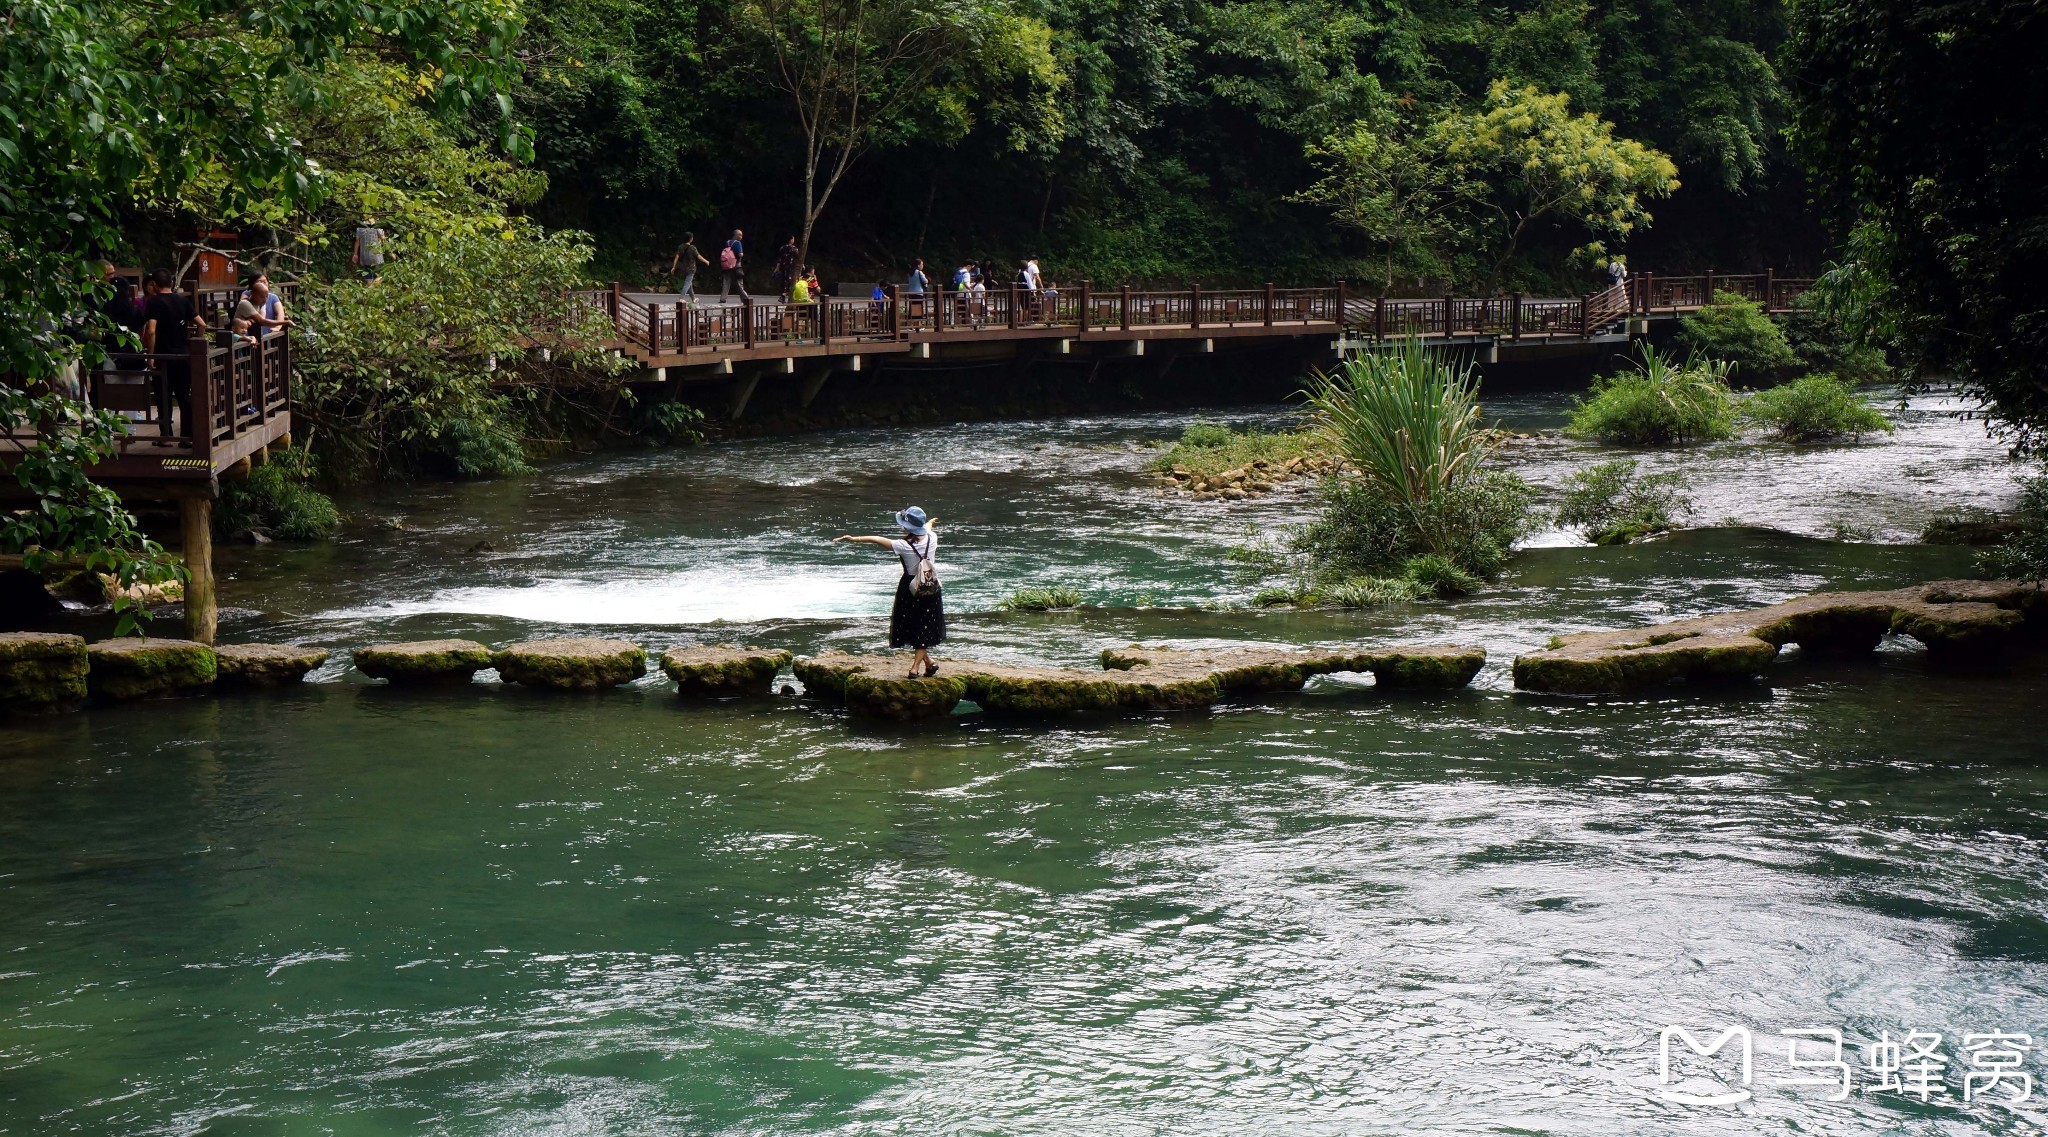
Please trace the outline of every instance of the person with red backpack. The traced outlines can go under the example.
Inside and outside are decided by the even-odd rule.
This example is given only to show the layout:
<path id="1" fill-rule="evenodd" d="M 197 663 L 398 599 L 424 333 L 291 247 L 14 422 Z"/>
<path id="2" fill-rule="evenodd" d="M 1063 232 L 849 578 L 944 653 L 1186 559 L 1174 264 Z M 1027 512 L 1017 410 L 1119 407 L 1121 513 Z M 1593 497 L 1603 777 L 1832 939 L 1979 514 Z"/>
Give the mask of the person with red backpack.
<path id="1" fill-rule="evenodd" d="M 722 277 L 720 300 L 724 302 L 732 291 L 736 290 L 742 300 L 750 299 L 744 284 L 744 260 L 743 231 L 735 229 L 731 237 L 724 245 L 720 252 L 719 261 Z"/>

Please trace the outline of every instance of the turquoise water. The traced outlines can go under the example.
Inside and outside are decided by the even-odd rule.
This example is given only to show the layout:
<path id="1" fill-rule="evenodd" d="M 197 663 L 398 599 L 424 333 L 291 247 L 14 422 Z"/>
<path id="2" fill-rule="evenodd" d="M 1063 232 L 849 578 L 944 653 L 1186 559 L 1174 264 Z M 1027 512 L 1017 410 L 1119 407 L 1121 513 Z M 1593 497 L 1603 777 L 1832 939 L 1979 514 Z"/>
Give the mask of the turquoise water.
<path id="1" fill-rule="evenodd" d="M 349 506 L 402 521 L 324 547 L 236 549 L 225 566 L 226 637 L 348 644 L 440 634 L 630 633 L 649 646 L 748 638 L 807 650 L 875 647 L 893 569 L 824 539 L 914 499 L 950 521 L 946 553 L 957 656 L 1081 662 L 1110 642 L 1479 641 L 1494 657 L 1471 692 L 1403 697 L 1333 676 L 1294 696 L 1200 713 L 1016 725 L 970 714 L 912 727 L 863 725 L 791 698 L 746 706 L 681 704 L 657 681 L 588 698 L 543 695 L 489 683 L 429 695 L 386 690 L 332 665 L 298 691 L 105 709 L 0 730 L 0 1133 L 131 1134 L 2032 1133 L 2048 1122 L 2040 1103 L 1962 1102 L 1962 1033 L 2019 1030 L 2041 1040 L 2024 1069 L 2048 1075 L 2048 785 L 2040 723 L 2048 670 L 1976 678 L 1930 674 L 1905 643 L 1860 666 L 1789 659 L 1754 689 L 1574 701 L 1514 694 L 1505 661 L 1554 634 L 1767 602 L 1816 588 L 1889 585 L 1961 571 L 1961 552 L 1894 543 L 1947 499 L 2010 494 L 1996 445 L 1923 403 L 1895 441 L 1762 458 L 1757 443 L 1689 454 L 1709 528 L 1657 544 L 1593 550 L 1547 534 L 1497 587 L 1468 601 L 1356 613 L 1204 612 L 1249 590 L 1216 569 L 1219 550 L 1300 517 L 1306 497 L 1200 504 L 1152 493 L 1135 440 L 1176 432 L 1183 416 L 1143 416 L 773 440 L 573 462 L 516 484 L 425 487 Z M 1839 1027 L 1854 1065 L 1881 1032 L 1940 1031 L 1954 1068 L 1937 1100 L 1781 1086 L 1786 1027 Z M 1659 1031 L 1754 1030 L 1754 1100 L 1728 1107 L 1676 1105 L 1659 1097 Z M 1119 608 L 1045 617 L 988 612 L 1012 587 L 1058 580 Z M 1541 483 L 1594 456 L 1589 448 L 1538 439 L 1508 457 Z M 1555 420 L 1557 400 L 1534 395 L 1495 406 L 1522 429 Z M 1845 524 L 1878 540 L 1825 540 Z"/>

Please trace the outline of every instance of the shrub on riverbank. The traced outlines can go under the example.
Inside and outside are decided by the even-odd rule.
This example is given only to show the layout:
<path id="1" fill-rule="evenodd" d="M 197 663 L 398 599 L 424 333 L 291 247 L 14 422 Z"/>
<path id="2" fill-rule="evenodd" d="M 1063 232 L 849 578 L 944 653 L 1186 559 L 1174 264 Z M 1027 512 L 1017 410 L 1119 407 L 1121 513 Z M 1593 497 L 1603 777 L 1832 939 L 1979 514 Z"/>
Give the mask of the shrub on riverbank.
<path id="1" fill-rule="evenodd" d="M 1689 355 L 1725 362 L 1736 376 L 1746 381 L 1764 381 L 1793 373 L 1802 363 L 1780 326 L 1757 304 L 1732 293 L 1722 292 L 1715 294 L 1712 303 L 1681 319 L 1677 333 L 1677 345 Z"/>
<path id="2" fill-rule="evenodd" d="M 1595 544 L 1619 544 L 1674 528 L 1692 509 L 1688 479 L 1681 471 L 1639 476 L 1635 459 L 1618 459 L 1591 466 L 1568 476 L 1563 485 L 1564 492 L 1556 513 L 1556 522 L 1561 528 L 1574 529 Z"/>
<path id="3" fill-rule="evenodd" d="M 1977 553 L 1976 567 L 1980 574 L 1993 579 L 2048 580 L 2048 473 L 2020 478 L 2021 498 L 2013 519 L 2019 530 L 2000 544 Z"/>
<path id="4" fill-rule="evenodd" d="M 1753 394 L 1743 401 L 1743 418 L 1773 428 L 1778 439 L 1791 442 L 1806 442 L 1895 430 L 1891 420 L 1860 397 L 1852 387 L 1833 376 L 1815 374 Z"/>
<path id="5" fill-rule="evenodd" d="M 1854 334 L 1837 316 L 1802 307 L 1777 318 L 1789 344 L 1805 370 L 1833 375 L 1851 384 L 1880 383 L 1894 376 L 1884 351 Z"/>
<path id="6" fill-rule="evenodd" d="M 288 446 L 271 455 L 267 463 L 254 467 L 248 477 L 223 484 L 217 523 L 222 533 L 258 532 L 270 537 L 291 540 L 316 540 L 331 537 L 340 529 L 341 517 L 333 500 L 310 486 L 316 474 L 315 461 L 308 450 Z"/>
<path id="7" fill-rule="evenodd" d="M 1577 401 L 1565 433 L 1618 445 L 1670 445 L 1729 438 L 1734 436 L 1738 402 L 1726 383 L 1730 366 L 1724 361 L 1687 360 L 1682 366 L 1647 344 L 1632 370 L 1594 379 L 1589 397 Z"/>
<path id="8" fill-rule="evenodd" d="M 1469 365 L 1453 365 L 1426 354 L 1420 344 L 1410 340 L 1401 347 L 1348 359 L 1336 372 L 1320 376 L 1308 396 L 1318 415 L 1316 428 L 1333 450 L 1358 471 L 1358 476 L 1326 480 L 1320 516 L 1300 533 L 1296 546 L 1308 556 L 1316 579 L 1338 581 L 1405 570 L 1417 557 L 1432 556 L 1466 574 L 1481 578 L 1497 571 L 1526 530 L 1533 489 L 1514 475 L 1481 469 L 1494 438 L 1479 422 L 1476 374 Z M 1436 573 L 1431 590 L 1444 578 Z"/>
<path id="9" fill-rule="evenodd" d="M 1186 426 L 1180 439 L 1150 462 L 1153 470 L 1164 473 L 1183 469 L 1189 476 L 1189 482 L 1211 480 L 1229 471 L 1264 469 L 1279 471 L 1296 462 L 1322 461 L 1324 454 L 1319 438 L 1310 431 L 1275 433 L 1258 431 L 1236 432 L 1222 424 L 1199 420 Z"/>
<path id="10" fill-rule="evenodd" d="M 1065 586 L 1022 588 L 997 603 L 1002 610 L 1036 612 L 1079 607 L 1083 602 L 1083 596 L 1078 590 Z"/>

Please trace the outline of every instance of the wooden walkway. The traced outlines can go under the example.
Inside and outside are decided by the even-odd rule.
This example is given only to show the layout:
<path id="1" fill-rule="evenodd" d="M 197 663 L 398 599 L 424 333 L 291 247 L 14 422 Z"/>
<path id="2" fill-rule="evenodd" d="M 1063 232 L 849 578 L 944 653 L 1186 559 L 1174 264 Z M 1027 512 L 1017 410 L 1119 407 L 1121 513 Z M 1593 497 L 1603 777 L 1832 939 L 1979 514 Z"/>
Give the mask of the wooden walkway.
<path id="1" fill-rule="evenodd" d="M 1434 341 L 1574 345 L 1625 333 L 1629 319 L 1670 319 L 1696 310 L 1717 293 L 1734 293 L 1777 312 L 1789 309 L 1812 281 L 1766 274 L 1665 276 L 1646 273 L 1605 291 L 1576 298 L 1495 297 L 1382 298 L 1353 296 L 1344 284 L 1305 288 L 1143 290 L 1078 288 L 1034 292 L 1013 287 L 982 293 L 891 294 L 883 300 L 835 297 L 795 305 L 774 297 L 725 303 L 706 298 L 691 304 L 671 295 L 630 292 L 619 286 L 579 294 L 584 303 L 603 311 L 618 331 L 613 346 L 651 369 L 681 369 L 680 377 L 730 373 L 734 363 L 767 362 L 791 366 L 798 360 L 836 357 L 854 362 L 869 354 L 930 358 L 933 345 L 1059 341 L 1063 352 L 1081 345 L 1112 345 L 1139 355 L 1148 341 L 1199 340 L 1210 348 L 1219 340 L 1317 336 L 1357 343 L 1415 336 Z"/>

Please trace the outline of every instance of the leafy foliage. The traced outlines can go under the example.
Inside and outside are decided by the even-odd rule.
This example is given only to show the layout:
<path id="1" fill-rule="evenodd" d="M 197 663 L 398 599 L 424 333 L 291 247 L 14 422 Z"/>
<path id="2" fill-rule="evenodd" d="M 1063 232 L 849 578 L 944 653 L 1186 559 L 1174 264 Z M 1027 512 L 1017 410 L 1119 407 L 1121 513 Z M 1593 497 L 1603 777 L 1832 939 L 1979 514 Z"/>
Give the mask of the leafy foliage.
<path id="1" fill-rule="evenodd" d="M 41 574 L 61 560 L 75 561 L 79 570 L 112 576 L 119 589 L 111 591 L 119 617 L 116 635 L 127 635 L 148 613 L 119 592 L 140 584 L 156 584 L 185 579 L 184 567 L 140 531 L 134 519 L 111 490 L 87 477 L 86 469 L 114 455 L 116 437 L 126 426 L 117 414 L 94 410 L 54 392 L 34 393 L 0 384 L 0 433 L 33 425 L 40 443 L 22 454 L 14 470 L 15 481 L 29 494 L 31 506 L 0 513 L 0 549 L 23 554 L 26 569 Z"/>
<path id="2" fill-rule="evenodd" d="M 1422 598 L 1428 592 L 1425 588 L 1404 577 L 1381 577 L 1362 575 L 1345 579 L 1327 588 L 1317 598 L 1333 607 L 1351 609 L 1383 606 Z"/>
<path id="3" fill-rule="evenodd" d="M 246 478 L 224 484 L 219 509 L 215 516 L 216 527 L 230 534 L 250 529 L 288 540 L 316 540 L 333 536 L 340 529 L 341 517 L 332 499 L 310 486 L 316 475 L 316 464 L 309 450 L 295 447 L 280 450 L 263 465 L 256 466 Z"/>
<path id="4" fill-rule="evenodd" d="M 1326 480 L 1320 514 L 1299 534 L 1298 545 L 1309 556 L 1319 579 L 1403 570 L 1411 559 L 1426 554 L 1439 554 L 1466 571 L 1482 577 L 1496 572 L 1505 564 L 1515 544 L 1527 531 L 1534 490 L 1517 476 L 1501 472 L 1478 473 L 1435 498 L 1416 503 L 1397 502 L 1369 483 L 1345 479 Z"/>
<path id="5" fill-rule="evenodd" d="M 1693 511 L 1687 476 L 1678 470 L 1652 475 L 1639 474 L 1636 459 L 1615 459 L 1579 470 L 1566 478 L 1555 521 L 1561 527 L 1577 530 L 1596 545 L 1619 544 L 1672 529 Z"/>
<path id="6" fill-rule="evenodd" d="M 1670 445 L 1729 438 L 1735 434 L 1736 401 L 1727 384 L 1728 364 L 1724 361 L 1676 363 L 1646 344 L 1633 370 L 1594 379 L 1589 398 L 1578 400 L 1565 432 L 1618 445 Z"/>
<path id="7" fill-rule="evenodd" d="M 1744 400 L 1741 412 L 1746 419 L 1774 428 L 1777 437 L 1788 442 L 1810 442 L 1874 432 L 1890 433 L 1895 427 L 1886 416 L 1863 400 L 1850 385 L 1828 375 L 1808 375 L 1792 382 L 1755 393 Z"/>
<path id="8" fill-rule="evenodd" d="M 1721 292 L 1707 305 L 1681 319 L 1677 334 L 1678 347 L 1690 355 L 1727 362 L 1731 376 L 1752 381 L 1765 381 L 1788 374 L 1802 364 L 1783 331 L 1758 304 L 1733 293 Z"/>
<path id="9" fill-rule="evenodd" d="M 1992 579 L 2048 580 L 2048 475 L 2037 474 L 2020 479 L 2022 494 L 2015 518 L 2020 530 L 2002 544 L 1984 550 L 1977 555 L 1977 570 Z"/>
<path id="10" fill-rule="evenodd" d="M 1186 425 L 1180 441 L 1152 459 L 1152 467 L 1163 472 L 1180 466 L 1197 477 L 1210 477 L 1231 469 L 1250 469 L 1260 461 L 1275 466 L 1315 453 L 1322 440 L 1309 432 L 1274 433 L 1254 430 L 1238 433 L 1221 424 L 1199 421 Z"/>
<path id="11" fill-rule="evenodd" d="M 1949 373 L 1983 396 L 2022 450 L 2048 443 L 2048 243 L 2040 239 L 2048 212 L 2040 187 L 2048 180 L 2048 135 L 2013 125 L 2048 120 L 2048 98 L 2035 74 L 2048 11 L 2028 0 L 1955 4 L 1924 0 L 1800 0 L 1790 5 L 1792 37 L 1786 51 L 1795 76 L 1795 146 L 1811 170 L 1820 200 L 1839 229 L 1852 233 L 1854 285 L 1836 293 L 1878 308 L 1916 373 Z"/>

